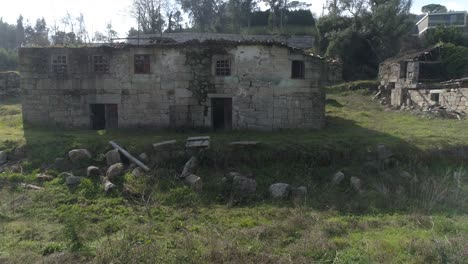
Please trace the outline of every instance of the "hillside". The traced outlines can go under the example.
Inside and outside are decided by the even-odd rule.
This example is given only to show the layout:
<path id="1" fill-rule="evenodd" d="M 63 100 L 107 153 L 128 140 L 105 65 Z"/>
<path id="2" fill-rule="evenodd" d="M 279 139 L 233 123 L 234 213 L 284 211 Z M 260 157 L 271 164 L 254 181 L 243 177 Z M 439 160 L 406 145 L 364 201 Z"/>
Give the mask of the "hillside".
<path id="1" fill-rule="evenodd" d="M 405 112 L 391 111 L 371 100 L 373 96 L 363 91 L 344 91 L 331 87 L 327 96 L 327 127 L 321 131 L 299 130 L 286 130 L 274 132 L 151 131 L 147 130 L 91 131 L 22 126 L 19 100 L 12 99 L 0 102 L 0 150 L 6 150 L 21 161 L 19 169 L 0 173 L 0 263 L 89 263 L 327 263 L 463 263 L 468 256 L 468 168 L 466 155 L 468 147 L 468 120 L 424 119 Z M 136 177 L 129 172 L 114 181 L 118 188 L 106 195 L 98 178 L 84 178 L 78 186 L 67 187 L 60 171 L 50 169 L 46 172 L 55 178 L 49 182 L 41 182 L 35 177 L 58 158 L 65 156 L 70 149 L 86 148 L 94 155 L 91 164 L 106 168 L 104 155 L 110 148 L 108 140 L 114 140 L 134 154 L 145 152 L 154 157 L 150 144 L 173 139 L 177 140 L 175 155 L 162 163 L 148 162 L 153 167 L 148 175 Z M 210 135 L 212 147 L 201 156 L 197 175 L 203 179 L 203 190 L 199 192 L 192 190 L 176 179 L 189 157 L 182 151 L 187 136 Z M 268 186 L 278 182 L 307 187 L 307 202 L 269 199 Z M 255 195 L 244 201 L 234 200 L 228 172 L 237 172 L 255 179 L 258 185 Z M 241 140 L 260 141 L 260 145 L 245 149 L 234 149 L 228 143 Z M 33 184 L 44 188 L 35 190 L 22 187 L 20 183 Z M 86 168 L 72 168 L 75 175 L 84 176 Z M 339 170 L 345 175 L 341 181 L 334 179 Z M 354 184 L 352 178 L 360 180 L 359 187 Z M 381 159 L 383 149 L 388 155 Z M 124 192 L 124 185 L 132 190 Z"/>

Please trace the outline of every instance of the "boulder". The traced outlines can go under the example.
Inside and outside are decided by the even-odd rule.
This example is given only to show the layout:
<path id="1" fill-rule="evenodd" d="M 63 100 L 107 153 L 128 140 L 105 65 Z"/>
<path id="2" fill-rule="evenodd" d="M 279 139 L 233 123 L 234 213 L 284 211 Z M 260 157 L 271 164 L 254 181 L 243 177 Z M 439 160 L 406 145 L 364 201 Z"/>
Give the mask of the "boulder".
<path id="1" fill-rule="evenodd" d="M 377 153 L 377 157 L 379 161 L 383 161 L 390 158 L 394 155 L 392 151 L 385 146 L 386 145 L 380 144 L 382 145 L 378 145 L 376 149 Z"/>
<path id="2" fill-rule="evenodd" d="M 7 155 L 6 151 L 0 151 L 0 165 L 5 164 L 7 161 Z"/>
<path id="3" fill-rule="evenodd" d="M 92 157 L 89 151 L 85 149 L 75 149 L 70 151 L 69 150 L 68 156 L 70 160 L 73 164 L 79 164 L 86 161 L 90 160 Z"/>
<path id="4" fill-rule="evenodd" d="M 87 169 L 87 177 L 98 177 L 100 175 L 100 171 L 98 167 L 94 166 L 89 166 Z"/>
<path id="5" fill-rule="evenodd" d="M 36 179 L 40 180 L 41 181 L 51 181 L 55 178 L 54 177 L 45 173 L 38 173 L 40 174 L 36 174 Z"/>
<path id="6" fill-rule="evenodd" d="M 111 180 L 118 177 L 123 175 L 124 173 L 124 165 L 121 163 L 118 163 L 111 165 L 108 169 L 106 173 L 106 177 L 110 180 Z"/>
<path id="7" fill-rule="evenodd" d="M 56 158 L 52 166 L 52 168 L 58 171 L 66 171 L 71 169 L 72 165 L 67 159 L 61 158 Z"/>
<path id="8" fill-rule="evenodd" d="M 70 176 L 73 176 L 73 174 L 68 172 L 64 172 L 62 173 L 61 173 L 57 176 L 60 178 L 66 178 Z"/>
<path id="9" fill-rule="evenodd" d="M 105 154 L 106 158 L 107 165 L 110 166 L 117 163 L 121 163 L 121 159 L 119 151 L 116 149 L 114 149 L 109 151 Z"/>
<path id="10" fill-rule="evenodd" d="M 184 178 L 184 182 L 190 186 L 195 190 L 197 191 L 201 191 L 203 185 L 202 180 L 199 176 L 192 174 L 190 174 L 190 175 Z"/>
<path id="11" fill-rule="evenodd" d="M 290 189 L 290 185 L 285 183 L 277 183 L 270 185 L 269 190 L 270 196 L 275 199 L 284 199 L 288 198 Z"/>
<path id="12" fill-rule="evenodd" d="M 344 180 L 345 176 L 345 174 L 343 172 L 339 171 L 337 172 L 333 175 L 332 182 L 334 185 L 338 185 L 339 184 Z"/>
<path id="13" fill-rule="evenodd" d="M 198 161 L 196 157 L 192 156 L 186 163 L 184 166 L 183 170 L 179 178 L 184 178 L 190 176 L 188 175 L 194 174 L 195 170 L 196 170 Z"/>
<path id="14" fill-rule="evenodd" d="M 138 157 L 140 161 L 146 164 L 147 162 L 148 164 L 149 159 L 148 155 L 145 153 L 141 153 Z"/>
<path id="15" fill-rule="evenodd" d="M 291 188 L 291 199 L 293 202 L 293 203 L 298 205 L 303 204 L 306 202 L 307 198 L 307 187 L 303 186 L 302 186 L 295 188 Z"/>
<path id="16" fill-rule="evenodd" d="M 244 176 L 236 175 L 233 179 L 232 188 L 232 192 L 231 192 L 234 199 L 243 200 L 254 197 L 255 195 L 257 184 L 255 180 L 253 179 L 248 178 Z"/>
<path id="17" fill-rule="evenodd" d="M 352 188 L 357 191 L 360 192 L 361 192 L 361 179 L 357 178 L 359 177 L 351 177 L 350 179 L 350 183 Z"/>
<path id="18" fill-rule="evenodd" d="M 80 183 L 82 178 L 83 177 L 75 176 L 69 176 L 65 179 L 65 183 L 70 186 L 71 185 L 76 185 Z"/>
<path id="19" fill-rule="evenodd" d="M 140 167 L 137 167 L 132 170 L 132 175 L 136 177 L 141 177 L 145 175 L 145 171 Z"/>
<path id="20" fill-rule="evenodd" d="M 108 178 L 102 177 L 101 179 L 104 189 L 106 193 L 110 191 L 115 188 L 116 188 L 116 184 L 115 186 L 112 182 L 110 182 Z"/>

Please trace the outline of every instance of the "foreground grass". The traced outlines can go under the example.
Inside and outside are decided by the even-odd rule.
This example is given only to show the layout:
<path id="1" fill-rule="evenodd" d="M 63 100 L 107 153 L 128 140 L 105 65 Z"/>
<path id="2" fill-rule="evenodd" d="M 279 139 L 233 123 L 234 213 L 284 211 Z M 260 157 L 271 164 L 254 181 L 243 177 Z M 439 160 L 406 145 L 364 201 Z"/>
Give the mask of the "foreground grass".
<path id="1" fill-rule="evenodd" d="M 466 157 L 452 154 L 468 143 L 468 122 L 455 120 L 425 120 L 400 112 L 386 112 L 363 92 L 348 92 L 335 87 L 327 97 L 327 128 L 318 131 L 290 130 L 271 132 L 238 131 L 219 133 L 207 131 L 150 131 L 146 130 L 112 131 L 69 130 L 22 126 L 19 101 L 2 101 L 0 105 L 0 148 L 9 150 L 24 145 L 28 154 L 28 161 L 23 162 L 24 174 L 0 173 L 0 263 L 84 263 L 387 263 L 464 263 L 468 257 L 468 195 Z M 167 139 L 178 139 L 182 150 L 185 137 L 202 134 L 212 136 L 212 148 L 202 159 L 198 174 L 204 179 L 204 191 L 197 194 L 174 179 L 188 157 L 181 156 L 156 169 L 147 177 L 137 178 L 127 175 L 116 183 L 120 190 L 105 196 L 97 179 L 87 179 L 75 188 L 68 188 L 60 177 L 49 183 L 38 183 L 35 178 L 38 168 L 64 155 L 71 148 L 86 147 L 94 154 L 93 164 L 103 165 L 102 153 L 108 148 L 108 140 L 116 140 L 133 153 L 150 152 L 150 144 Z M 258 184 L 257 196 L 249 204 L 232 204 L 223 182 L 223 175 L 230 170 L 254 175 Z M 268 200 L 267 187 L 276 181 L 308 186 L 308 202 L 299 208 L 286 201 Z M 384 144 L 396 153 L 395 165 L 377 164 L 370 167 L 366 165 L 375 154 L 376 144 Z M 347 182 L 352 175 L 363 179 L 363 193 L 358 193 L 346 183 L 335 186 L 330 183 L 331 177 L 338 170 L 345 171 Z M 255 150 L 231 150 L 226 144 L 236 140 L 258 140 L 263 143 Z M 120 192 L 125 182 L 146 195 L 127 196 Z M 38 184 L 46 188 L 38 191 L 27 190 L 17 185 L 21 182 Z M 82 176 L 83 170 L 78 169 L 74 174 Z M 403 170 L 411 176 L 402 176 Z"/>

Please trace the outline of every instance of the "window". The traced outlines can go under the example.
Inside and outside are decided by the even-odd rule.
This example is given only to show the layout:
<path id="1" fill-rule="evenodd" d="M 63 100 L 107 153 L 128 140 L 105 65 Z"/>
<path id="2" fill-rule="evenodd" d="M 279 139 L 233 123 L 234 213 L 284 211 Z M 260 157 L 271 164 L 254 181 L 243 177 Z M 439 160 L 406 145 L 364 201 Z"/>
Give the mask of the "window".
<path id="1" fill-rule="evenodd" d="M 231 64 L 229 59 L 225 59 L 221 60 L 216 60 L 215 75 L 218 76 L 227 76 L 231 75 Z"/>
<path id="2" fill-rule="evenodd" d="M 305 68 L 304 61 L 298 61 L 294 60 L 296 61 L 292 61 L 292 69 L 291 78 L 296 79 L 304 79 L 305 73 Z"/>
<path id="3" fill-rule="evenodd" d="M 109 65 L 108 58 L 105 56 L 99 55 L 95 55 L 97 56 L 93 56 L 94 72 L 97 73 L 108 73 L 109 71 Z"/>
<path id="4" fill-rule="evenodd" d="M 439 104 L 439 93 L 432 93 L 430 96 L 431 101 L 435 102 L 433 103 Z"/>
<path id="5" fill-rule="evenodd" d="M 134 58 L 134 73 L 137 74 L 149 74 L 150 72 L 150 55 L 135 55 Z"/>
<path id="6" fill-rule="evenodd" d="M 57 74 L 63 75 L 66 74 L 67 70 L 67 57 L 64 55 L 57 55 L 52 58 L 52 71 Z"/>

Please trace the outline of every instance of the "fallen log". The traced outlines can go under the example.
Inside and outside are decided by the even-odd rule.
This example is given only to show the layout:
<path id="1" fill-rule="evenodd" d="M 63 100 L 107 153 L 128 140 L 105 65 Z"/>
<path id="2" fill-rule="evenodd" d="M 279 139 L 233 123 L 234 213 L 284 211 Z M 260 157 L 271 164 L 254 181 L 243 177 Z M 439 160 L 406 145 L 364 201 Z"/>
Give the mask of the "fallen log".
<path id="1" fill-rule="evenodd" d="M 130 160 L 146 171 L 147 171 L 151 170 L 144 164 L 121 147 L 116 143 L 114 141 L 110 141 L 109 144 L 113 146 L 113 147 L 117 149 L 125 156 Z"/>

